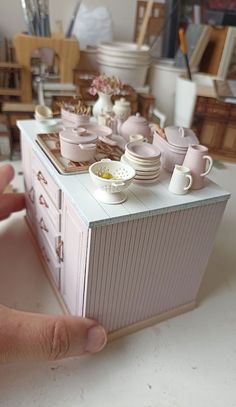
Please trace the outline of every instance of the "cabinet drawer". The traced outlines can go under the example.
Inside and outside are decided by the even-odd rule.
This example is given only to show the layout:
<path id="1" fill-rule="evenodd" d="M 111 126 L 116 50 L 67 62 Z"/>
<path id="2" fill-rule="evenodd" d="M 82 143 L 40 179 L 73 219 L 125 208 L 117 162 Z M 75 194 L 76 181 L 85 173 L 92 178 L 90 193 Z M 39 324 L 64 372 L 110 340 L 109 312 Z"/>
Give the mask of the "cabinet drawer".
<path id="1" fill-rule="evenodd" d="M 38 242 L 41 253 L 45 262 L 46 262 L 48 269 L 50 272 L 58 288 L 60 288 L 60 264 L 57 259 L 51 248 L 45 241 L 39 232 L 38 237 Z"/>
<path id="2" fill-rule="evenodd" d="M 26 215 L 32 229 L 35 229 L 35 192 L 33 186 L 29 187 L 28 187 L 25 182 L 25 197 L 26 211 Z"/>
<path id="3" fill-rule="evenodd" d="M 36 208 L 36 218 L 37 228 L 40 235 L 44 237 L 48 242 L 56 254 L 56 249 L 58 245 L 59 238 L 59 234 L 58 233 L 55 229 L 53 224 L 49 217 L 38 208 Z"/>
<path id="4" fill-rule="evenodd" d="M 56 207 L 58 209 L 62 208 L 61 207 L 61 191 L 58 186 L 54 181 L 44 166 L 40 161 L 34 153 L 34 156 L 32 162 L 34 181 L 35 186 L 40 184 L 44 189 L 49 196 Z"/>
<path id="5" fill-rule="evenodd" d="M 24 182 L 25 196 L 26 202 L 30 204 L 33 207 L 35 207 L 35 190 L 32 184 L 27 184 L 25 180 Z"/>
<path id="6" fill-rule="evenodd" d="M 31 228 L 32 229 L 35 231 L 36 223 L 35 213 L 35 209 L 32 205 L 30 201 L 29 201 L 26 196 L 26 215 Z"/>
<path id="7" fill-rule="evenodd" d="M 39 209 L 43 216 L 49 217 L 53 224 L 56 232 L 60 233 L 60 224 L 61 216 L 59 210 L 56 208 L 48 194 L 46 193 L 44 189 L 40 183 L 36 183 L 35 190 L 35 203 L 37 210 Z"/>

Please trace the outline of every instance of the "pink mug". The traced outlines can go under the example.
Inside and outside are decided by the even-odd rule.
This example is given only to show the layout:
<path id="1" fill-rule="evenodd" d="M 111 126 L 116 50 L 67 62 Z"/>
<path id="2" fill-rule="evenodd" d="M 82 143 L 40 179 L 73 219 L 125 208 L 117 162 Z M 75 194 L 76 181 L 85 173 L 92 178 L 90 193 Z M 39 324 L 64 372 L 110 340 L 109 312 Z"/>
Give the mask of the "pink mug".
<path id="1" fill-rule="evenodd" d="M 201 189 L 204 184 L 204 177 L 210 172 L 212 168 L 213 162 L 212 158 L 208 154 L 208 149 L 206 146 L 195 144 L 191 144 L 188 148 L 186 155 L 183 162 L 183 166 L 188 167 L 191 172 L 193 180 L 191 188 L 194 189 Z M 207 164 L 208 161 L 208 166 Z"/>

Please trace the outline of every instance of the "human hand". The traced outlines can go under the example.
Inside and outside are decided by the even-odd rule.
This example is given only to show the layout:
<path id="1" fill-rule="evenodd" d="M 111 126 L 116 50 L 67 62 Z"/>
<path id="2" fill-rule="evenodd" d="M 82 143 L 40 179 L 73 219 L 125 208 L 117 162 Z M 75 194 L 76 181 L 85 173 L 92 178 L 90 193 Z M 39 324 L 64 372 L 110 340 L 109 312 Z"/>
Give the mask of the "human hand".
<path id="1" fill-rule="evenodd" d="M 0 220 L 2 220 L 8 218 L 12 212 L 20 211 L 20 210 L 24 209 L 25 205 L 25 198 L 23 193 L 3 193 L 4 190 L 14 177 L 14 171 L 13 167 L 9 164 L 5 165 L 0 168 Z"/>
<path id="2" fill-rule="evenodd" d="M 73 316 L 57 315 L 45 315 L 14 310 L 4 306 L 0 305 L 0 364 L 3 363 L 15 362 L 23 360 L 38 361 L 48 361 L 61 359 L 100 351 L 106 345 L 107 337 L 104 328 L 95 321 L 91 319 Z"/>
<path id="3" fill-rule="evenodd" d="M 97 352 L 105 346 L 107 340 L 107 336 L 104 328 L 95 321 L 91 319 L 79 317 L 61 315 L 57 316 L 51 315 L 44 315 L 19 311 L 0 305 L 0 363 L 16 362 L 22 360 L 55 360 L 68 357 Z M 23 209 L 25 205 L 24 194 L 3 194 L 4 189 L 12 179 L 14 175 L 14 171 L 12 165 L 5 165 L 0 168 L 0 220 L 5 219 L 13 212 Z"/>

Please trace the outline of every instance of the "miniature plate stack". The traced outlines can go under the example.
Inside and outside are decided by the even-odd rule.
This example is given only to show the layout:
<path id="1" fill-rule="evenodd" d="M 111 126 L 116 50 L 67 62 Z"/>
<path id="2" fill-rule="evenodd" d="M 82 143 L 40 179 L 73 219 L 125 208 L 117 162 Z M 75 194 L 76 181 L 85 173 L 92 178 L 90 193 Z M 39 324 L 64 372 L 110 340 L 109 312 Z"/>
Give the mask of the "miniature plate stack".
<path id="1" fill-rule="evenodd" d="M 133 182 L 140 183 L 153 183 L 159 181 L 160 171 L 160 159 L 161 155 L 160 151 L 157 147 L 152 144 L 140 141 L 136 141 L 127 143 L 125 149 L 125 154 L 121 158 L 122 162 L 131 166 L 135 169 L 136 174 Z"/>

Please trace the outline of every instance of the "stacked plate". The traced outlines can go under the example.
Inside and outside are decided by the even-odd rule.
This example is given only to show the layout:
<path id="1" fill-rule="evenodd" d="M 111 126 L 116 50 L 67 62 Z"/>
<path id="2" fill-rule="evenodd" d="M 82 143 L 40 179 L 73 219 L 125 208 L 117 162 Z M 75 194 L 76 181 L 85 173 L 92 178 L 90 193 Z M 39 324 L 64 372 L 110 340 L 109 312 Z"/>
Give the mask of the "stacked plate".
<path id="1" fill-rule="evenodd" d="M 160 171 L 160 158 L 161 154 L 158 148 L 152 144 L 147 143 L 140 141 L 134 141 L 126 144 L 125 149 L 125 154 L 121 158 L 122 162 L 131 166 L 135 169 L 136 173 L 134 178 L 134 182 L 139 183 L 153 183 L 159 181 Z"/>

